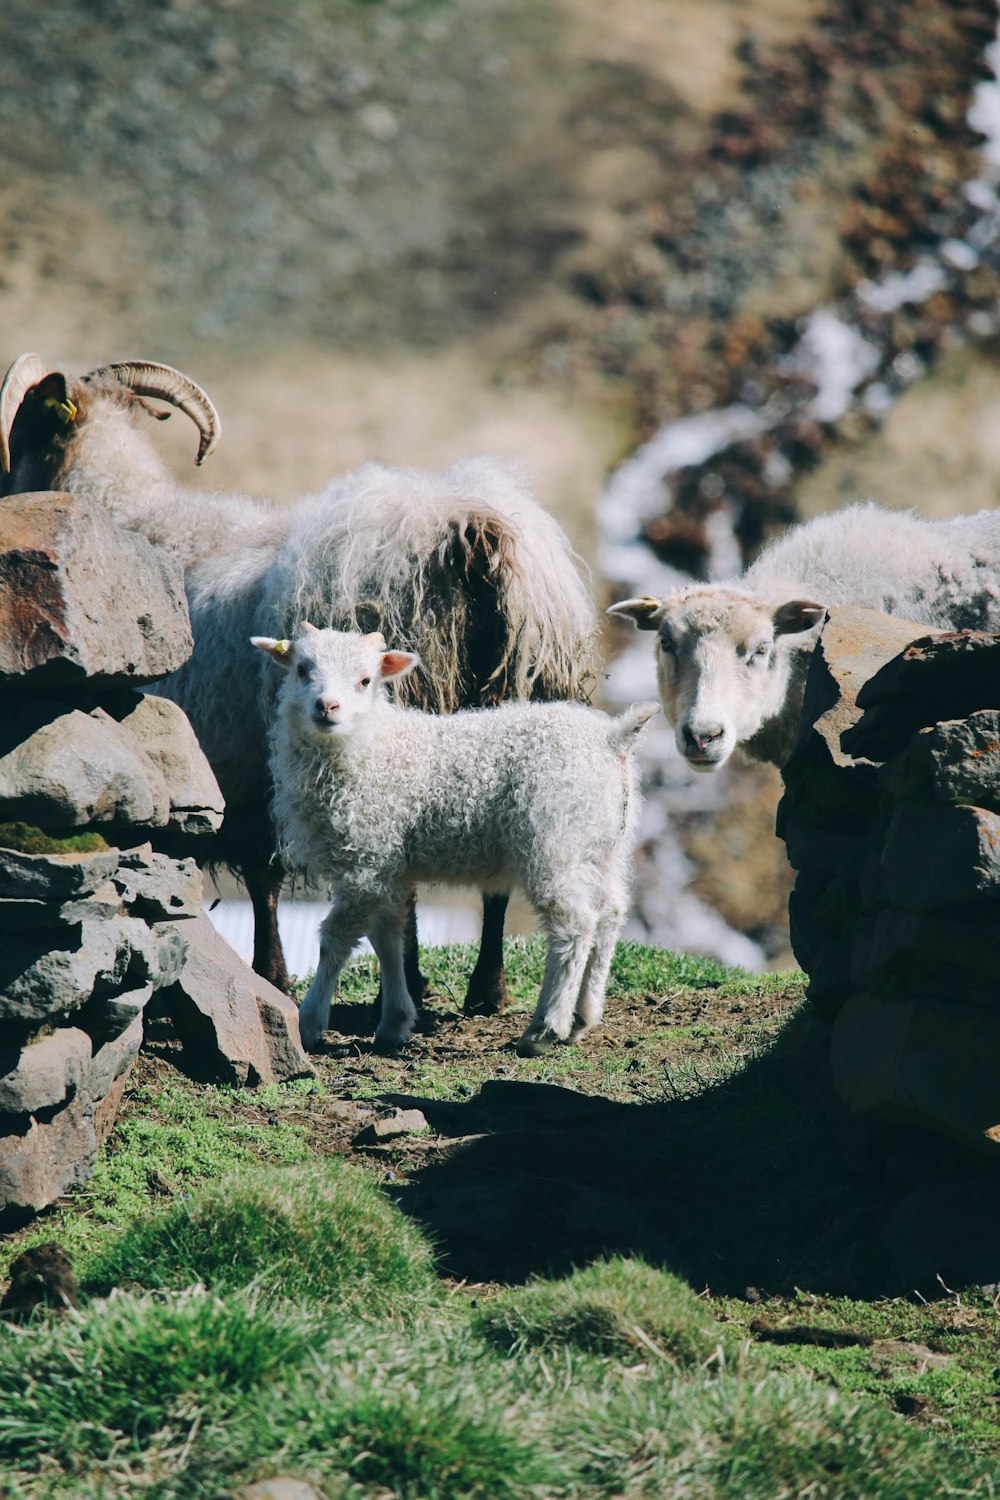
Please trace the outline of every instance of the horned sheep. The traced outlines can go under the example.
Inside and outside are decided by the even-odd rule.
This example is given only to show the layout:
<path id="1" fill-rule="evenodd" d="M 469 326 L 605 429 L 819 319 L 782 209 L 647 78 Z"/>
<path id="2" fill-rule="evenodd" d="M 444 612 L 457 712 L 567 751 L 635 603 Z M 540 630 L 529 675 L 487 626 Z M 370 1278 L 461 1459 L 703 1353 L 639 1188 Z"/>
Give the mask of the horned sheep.
<path id="1" fill-rule="evenodd" d="M 0 494 L 52 488 L 91 498 L 108 508 L 120 524 L 172 549 L 184 563 L 195 645 L 191 661 L 155 688 L 186 709 L 216 775 L 228 806 L 218 856 L 243 877 L 255 909 L 255 968 L 282 987 L 287 981 L 277 924 L 277 902 L 283 876 L 268 809 L 266 733 L 275 697 L 274 673 L 242 644 L 255 629 L 286 637 L 305 616 L 344 629 L 381 630 L 415 645 L 427 670 L 399 680 L 399 697 L 439 713 L 516 698 L 580 698 L 586 694 L 595 614 L 565 533 L 530 493 L 519 473 L 493 459 L 470 459 L 437 474 L 372 463 L 283 509 L 244 495 L 211 494 L 175 481 L 141 426 L 145 414 L 166 417 L 149 400 L 161 400 L 189 415 L 199 430 L 198 464 L 211 454 L 221 431 L 216 409 L 200 386 L 169 366 L 141 361 L 103 366 L 80 378 L 52 370 L 36 355 L 23 355 L 12 365 L 0 391 Z M 497 891 L 484 899 L 483 939 L 466 1002 L 470 1009 L 497 1010 L 506 998 L 501 943 L 506 897 Z M 411 949 L 411 979 L 418 984 L 414 942 Z"/>
<path id="2" fill-rule="evenodd" d="M 255 636 L 252 641 L 284 669 L 270 738 L 276 820 L 287 861 L 334 888 L 334 905 L 322 924 L 319 967 L 299 1013 L 303 1043 L 313 1048 L 328 1024 L 329 1008 L 341 969 L 361 936 L 368 934 L 381 965 L 382 1009 L 375 1042 L 391 1049 L 409 1040 L 417 1015 L 402 966 L 400 895 L 417 880 L 507 889 L 518 882 L 538 911 L 549 944 L 538 1007 L 517 1046 L 521 1055 L 536 1055 L 557 1041 L 573 1041 L 601 1019 L 608 970 L 626 911 L 627 871 L 638 815 L 637 774 L 630 753 L 636 734 L 658 705 L 637 705 L 617 719 L 575 703 L 512 703 L 444 718 L 387 702 L 382 685 L 412 672 L 417 654 L 387 649 L 381 635 L 317 630 L 306 624 L 295 642 Z"/>
<path id="3" fill-rule="evenodd" d="M 716 771 L 736 749 L 751 759 L 782 765 L 790 753 L 797 730 L 808 664 L 829 606 L 850 605 L 897 615 L 931 629 L 1000 629 L 1000 509 L 936 521 L 860 503 L 800 525 L 769 546 L 736 583 L 695 585 L 658 598 L 633 598 L 612 605 L 607 613 L 628 618 L 641 630 L 656 631 L 655 660 L 661 700 L 681 754 L 699 771 Z"/>

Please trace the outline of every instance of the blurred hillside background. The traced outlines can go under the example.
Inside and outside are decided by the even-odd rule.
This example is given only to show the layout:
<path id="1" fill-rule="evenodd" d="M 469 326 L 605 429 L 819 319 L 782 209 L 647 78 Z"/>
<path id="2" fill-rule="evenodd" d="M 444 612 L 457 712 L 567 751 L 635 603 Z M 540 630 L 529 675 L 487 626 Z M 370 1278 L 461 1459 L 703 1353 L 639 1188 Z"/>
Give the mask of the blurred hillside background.
<path id="1" fill-rule="evenodd" d="M 376 0 L 49 0 L 4 0 L 0 31 L 0 357 L 30 349 L 79 371 L 110 359 L 145 357 L 175 364 L 206 387 L 222 413 L 224 443 L 204 474 L 194 472 L 192 434 L 178 418 L 156 434 L 186 480 L 286 500 L 371 457 L 426 466 L 487 450 L 521 461 L 590 564 L 601 604 L 676 575 L 719 576 L 790 522 L 863 496 L 935 516 L 1000 503 L 1000 341 L 994 0 Z M 787 962 L 786 862 L 772 831 L 779 778 L 763 771 L 694 778 L 663 750 L 664 735 L 650 765 L 651 799 L 634 931 L 738 961 Z M 649 641 L 608 696 L 652 693 Z M 638 467 L 619 467 L 653 439 Z M 630 645 L 608 633 L 609 656 Z"/>

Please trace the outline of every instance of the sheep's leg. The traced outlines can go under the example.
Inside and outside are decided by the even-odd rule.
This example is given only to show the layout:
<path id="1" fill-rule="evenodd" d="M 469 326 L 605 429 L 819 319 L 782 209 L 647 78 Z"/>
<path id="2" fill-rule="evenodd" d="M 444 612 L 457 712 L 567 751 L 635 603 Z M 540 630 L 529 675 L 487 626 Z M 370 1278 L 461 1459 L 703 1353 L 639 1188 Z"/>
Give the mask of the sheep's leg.
<path id="1" fill-rule="evenodd" d="M 603 1014 L 607 979 L 619 934 L 624 923 L 626 908 L 623 896 L 613 900 L 598 918 L 593 945 L 586 966 L 569 1039 L 574 1042 L 588 1030 L 599 1023 Z"/>
<path id="2" fill-rule="evenodd" d="M 278 926 L 277 910 L 283 876 L 280 866 L 246 867 L 242 872 L 252 907 L 254 920 L 254 948 L 252 965 L 255 971 L 280 989 L 287 992 L 290 984 Z"/>
<path id="3" fill-rule="evenodd" d="M 540 1056 L 556 1042 L 570 1040 L 575 1012 L 588 961 L 594 942 L 597 919 L 594 913 L 578 907 L 572 910 L 567 907 L 540 912 L 549 943 L 540 995 L 536 1009 L 528 1026 L 516 1045 L 520 1056 Z"/>
<path id="4" fill-rule="evenodd" d="M 406 895 L 406 916 L 403 940 L 403 958 L 406 980 L 406 989 L 414 1002 L 419 1008 L 427 989 L 427 981 L 420 971 L 416 908 L 416 892 L 412 888 Z"/>
<path id="5" fill-rule="evenodd" d="M 299 1011 L 299 1026 L 303 1047 L 312 1049 L 329 1025 L 329 1011 L 341 970 L 370 923 L 370 907 L 338 899 L 320 925 L 320 957 L 315 976 Z"/>
<path id="6" fill-rule="evenodd" d="M 379 961 L 381 984 L 381 1015 L 375 1035 L 376 1044 L 380 1049 L 393 1050 L 410 1039 L 417 1017 L 417 1008 L 408 988 L 404 956 L 405 915 L 397 904 L 383 909 L 368 929 L 368 935 Z"/>
<path id="7" fill-rule="evenodd" d="M 493 893 L 483 892 L 483 923 L 479 951 L 475 966 L 470 976 L 463 1008 L 467 1014 L 490 1015 L 500 1012 L 509 1002 L 503 963 L 502 940 L 509 893 Z"/>

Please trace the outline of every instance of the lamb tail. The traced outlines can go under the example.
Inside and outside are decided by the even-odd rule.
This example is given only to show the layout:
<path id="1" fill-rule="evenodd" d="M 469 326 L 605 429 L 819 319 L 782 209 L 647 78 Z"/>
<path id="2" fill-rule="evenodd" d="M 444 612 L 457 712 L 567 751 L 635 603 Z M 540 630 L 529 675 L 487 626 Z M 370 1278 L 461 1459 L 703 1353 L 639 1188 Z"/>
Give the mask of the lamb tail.
<path id="1" fill-rule="evenodd" d="M 660 711 L 659 702 L 645 701 L 633 705 L 612 720 L 609 729 L 609 745 L 620 753 L 631 749 L 631 743 L 637 734 L 653 715 Z"/>

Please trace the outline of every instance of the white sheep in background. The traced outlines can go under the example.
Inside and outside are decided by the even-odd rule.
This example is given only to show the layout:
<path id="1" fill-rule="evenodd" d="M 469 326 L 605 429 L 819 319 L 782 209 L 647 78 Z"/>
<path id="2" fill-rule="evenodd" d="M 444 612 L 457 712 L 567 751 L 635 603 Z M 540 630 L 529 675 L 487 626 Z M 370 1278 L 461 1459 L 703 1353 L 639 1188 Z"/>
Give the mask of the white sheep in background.
<path id="1" fill-rule="evenodd" d="M 170 475 L 141 425 L 145 414 L 163 417 L 146 398 L 165 400 L 191 417 L 200 431 L 199 464 L 210 454 L 219 437 L 219 418 L 205 393 L 187 377 L 164 365 L 142 362 L 104 366 L 79 379 L 50 369 L 37 355 L 23 355 L 12 365 L 0 391 L 0 463 L 9 476 L 1 492 L 56 489 L 91 498 L 109 508 L 119 523 L 173 549 L 184 561 L 195 646 L 191 661 L 155 689 L 182 704 L 193 724 L 227 801 L 217 858 L 243 877 L 255 910 L 255 969 L 283 987 L 287 981 L 275 914 L 283 875 L 268 811 L 266 728 L 273 709 L 274 674 L 242 644 L 254 629 L 292 635 L 304 617 L 344 629 L 380 630 L 417 648 L 426 670 L 400 682 L 400 697 L 439 713 L 516 698 L 581 698 L 584 694 L 594 634 L 594 611 L 564 532 L 509 467 L 489 459 L 468 460 L 438 474 L 371 464 L 288 507 L 280 509 L 241 495 L 212 494 L 181 485 Z M 484 900 L 483 940 L 465 1004 L 469 1010 L 498 1010 L 506 998 L 501 945 L 506 897 L 497 891 Z M 419 984 L 414 940 L 407 951 L 412 982 Z"/>
<path id="2" fill-rule="evenodd" d="M 410 1037 L 417 1014 L 402 967 L 401 895 L 418 880 L 509 890 L 513 882 L 521 885 L 539 914 L 549 945 L 538 1006 L 517 1047 L 520 1055 L 535 1055 L 557 1041 L 573 1041 L 601 1019 L 608 971 L 627 907 L 627 871 L 638 815 L 637 775 L 630 753 L 636 733 L 658 705 L 639 705 L 616 719 L 576 703 L 514 704 L 442 717 L 389 703 L 381 684 L 402 677 L 418 665 L 415 653 L 386 650 L 382 636 L 304 628 L 298 640 L 251 639 L 283 668 L 271 743 L 275 815 L 284 854 L 291 866 L 333 886 L 333 907 L 322 924 L 319 968 L 299 1013 L 303 1043 L 312 1048 L 326 1028 L 339 973 L 360 938 L 367 934 L 380 961 L 383 1008 L 375 1039 L 381 1047 L 398 1047 Z"/>
<path id="3" fill-rule="evenodd" d="M 807 668 L 828 606 L 851 605 L 897 615 L 933 629 L 1000 629 L 1000 509 L 936 522 L 862 503 L 814 520 L 792 530 L 767 548 L 736 583 L 694 585 L 661 598 L 630 599 L 613 605 L 607 613 L 630 618 L 639 629 L 656 631 L 655 662 L 662 704 L 682 754 L 695 769 L 714 772 L 737 749 L 750 758 L 782 765 L 791 751 L 797 729 Z"/>

